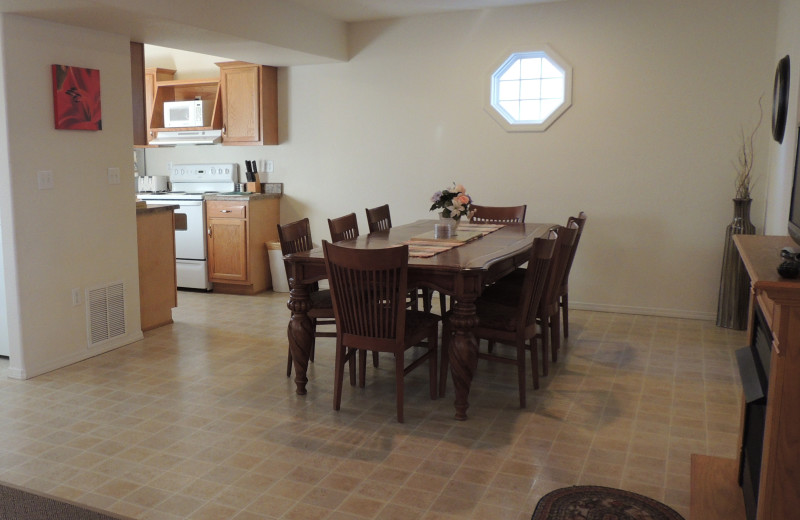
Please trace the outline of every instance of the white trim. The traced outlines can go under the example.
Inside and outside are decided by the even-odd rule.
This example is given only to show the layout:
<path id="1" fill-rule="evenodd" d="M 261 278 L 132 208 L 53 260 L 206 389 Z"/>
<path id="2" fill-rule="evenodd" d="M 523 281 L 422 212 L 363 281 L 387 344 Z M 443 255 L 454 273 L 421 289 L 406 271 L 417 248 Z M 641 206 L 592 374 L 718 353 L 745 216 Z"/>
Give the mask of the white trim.
<path id="1" fill-rule="evenodd" d="M 569 301 L 569 309 L 626 314 L 631 314 L 649 316 L 712 321 L 716 320 L 716 313 L 682 310 L 684 309 L 675 309 L 639 307 L 616 305 L 596 304 L 577 302 Z"/>
<path id="2" fill-rule="evenodd" d="M 47 363 L 43 365 L 35 367 L 28 367 L 24 369 L 9 368 L 7 373 L 9 378 L 14 379 L 29 379 L 67 366 L 116 349 L 144 339 L 144 334 L 140 331 L 122 336 L 118 336 L 106 342 L 100 347 L 95 345 L 92 349 L 74 353 L 57 359 L 51 360 Z"/>

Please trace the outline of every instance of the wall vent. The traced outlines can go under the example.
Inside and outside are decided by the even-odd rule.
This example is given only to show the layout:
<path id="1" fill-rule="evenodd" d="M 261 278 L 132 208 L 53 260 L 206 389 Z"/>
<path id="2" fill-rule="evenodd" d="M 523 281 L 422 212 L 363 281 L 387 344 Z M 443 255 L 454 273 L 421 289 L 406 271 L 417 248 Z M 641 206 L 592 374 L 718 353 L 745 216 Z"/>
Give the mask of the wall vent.
<path id="1" fill-rule="evenodd" d="M 88 289 L 86 291 L 87 321 L 89 347 L 98 345 L 118 336 L 126 335 L 125 310 L 125 291 L 123 282 L 118 282 L 109 285 Z"/>

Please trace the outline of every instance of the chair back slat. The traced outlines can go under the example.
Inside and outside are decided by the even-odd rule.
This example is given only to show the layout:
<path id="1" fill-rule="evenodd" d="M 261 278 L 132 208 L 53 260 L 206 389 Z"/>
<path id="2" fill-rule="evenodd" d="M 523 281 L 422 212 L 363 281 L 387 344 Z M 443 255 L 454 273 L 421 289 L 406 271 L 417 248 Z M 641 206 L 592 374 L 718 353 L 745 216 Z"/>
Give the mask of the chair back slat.
<path id="1" fill-rule="evenodd" d="M 384 231 L 390 229 L 392 226 L 389 205 L 387 204 L 375 208 L 365 209 L 370 233 L 378 231 Z"/>
<path id="2" fill-rule="evenodd" d="M 568 281 L 569 275 L 576 253 L 577 249 L 587 217 L 588 216 L 582 210 L 577 217 L 573 216 L 569 217 L 567 225 L 575 224 L 578 226 L 576 236 L 568 257 L 561 285 L 564 286 Z"/>
<path id="3" fill-rule="evenodd" d="M 473 204 L 470 206 L 471 212 L 470 222 L 475 223 L 491 223 L 495 224 L 514 223 L 524 223 L 527 205 L 499 207 L 487 206 Z"/>
<path id="4" fill-rule="evenodd" d="M 540 307 L 545 308 L 549 306 L 558 305 L 559 291 L 562 282 L 564 278 L 567 262 L 578 231 L 578 224 L 573 222 L 566 226 L 556 226 L 555 229 L 558 235 L 555 246 L 555 250 L 549 268 L 547 280 L 542 298 L 540 303 Z"/>
<path id="5" fill-rule="evenodd" d="M 344 240 L 349 240 L 357 238 L 359 236 L 359 232 L 357 220 L 355 213 L 351 213 L 335 219 L 328 219 L 329 226 L 332 242 L 338 242 Z"/>
<path id="6" fill-rule="evenodd" d="M 546 238 L 535 238 L 525 275 L 518 305 L 518 322 L 522 325 L 517 329 L 521 331 L 526 327 L 535 324 L 538 313 L 540 303 L 548 278 L 547 278 L 557 242 L 558 234 L 556 230 L 551 230 Z"/>
<path id="7" fill-rule="evenodd" d="M 323 241 L 323 246 L 334 310 L 337 322 L 337 332 L 341 334 L 347 345 L 357 347 L 359 343 L 365 348 L 371 345 L 376 349 L 385 350 L 391 345 L 404 344 L 407 282 L 408 245 L 381 249 L 356 249 L 342 247 Z"/>

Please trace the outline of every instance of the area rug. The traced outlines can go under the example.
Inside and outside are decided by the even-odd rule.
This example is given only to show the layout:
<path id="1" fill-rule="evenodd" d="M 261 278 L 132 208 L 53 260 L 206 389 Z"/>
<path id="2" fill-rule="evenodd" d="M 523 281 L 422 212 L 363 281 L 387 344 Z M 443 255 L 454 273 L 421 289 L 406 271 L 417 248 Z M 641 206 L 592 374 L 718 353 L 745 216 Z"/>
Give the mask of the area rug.
<path id="1" fill-rule="evenodd" d="M 684 520 L 682 516 L 664 504 L 642 495 L 618 489 L 596 486 L 574 486 L 553 491 L 540 498 L 531 520 Z"/>
<path id="2" fill-rule="evenodd" d="M 130 520 L 125 517 L 68 501 L 30 490 L 6 484 L 0 484 L 0 520 Z"/>

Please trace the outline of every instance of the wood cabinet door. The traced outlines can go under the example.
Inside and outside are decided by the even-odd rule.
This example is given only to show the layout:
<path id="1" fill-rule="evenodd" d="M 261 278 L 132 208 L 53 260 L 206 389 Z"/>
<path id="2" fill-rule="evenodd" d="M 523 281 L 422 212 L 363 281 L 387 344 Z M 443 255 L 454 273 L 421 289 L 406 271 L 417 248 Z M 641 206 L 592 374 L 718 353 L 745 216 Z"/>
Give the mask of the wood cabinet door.
<path id="1" fill-rule="evenodd" d="M 259 66 L 255 66 L 223 68 L 220 73 L 220 82 L 223 110 L 223 143 L 258 143 L 261 139 L 261 131 L 260 122 L 261 118 L 260 101 Z"/>
<path id="2" fill-rule="evenodd" d="M 208 222 L 209 234 L 208 232 L 209 277 L 212 282 L 248 281 L 247 240 L 247 221 L 242 219 L 222 218 L 210 218 Z"/>

